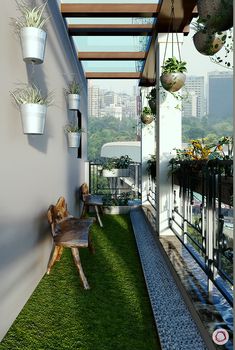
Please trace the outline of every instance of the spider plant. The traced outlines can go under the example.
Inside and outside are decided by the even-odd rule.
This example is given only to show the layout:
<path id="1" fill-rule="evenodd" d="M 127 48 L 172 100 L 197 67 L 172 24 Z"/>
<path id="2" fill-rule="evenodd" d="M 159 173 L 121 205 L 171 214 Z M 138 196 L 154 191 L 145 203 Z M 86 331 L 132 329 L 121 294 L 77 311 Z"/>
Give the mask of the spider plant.
<path id="1" fill-rule="evenodd" d="M 23 87 L 18 88 L 14 89 L 16 90 L 10 91 L 11 94 L 18 106 L 24 104 L 31 104 L 50 105 L 53 101 L 53 99 L 52 92 L 49 92 L 47 96 L 43 96 L 39 88 L 34 84 L 32 85 L 27 85 Z"/>
<path id="2" fill-rule="evenodd" d="M 70 84 L 69 82 L 68 89 L 65 89 L 66 96 L 67 95 L 71 94 L 75 94 L 79 95 L 80 91 L 81 90 L 79 85 L 75 80 L 74 78 L 73 80 Z"/>
<path id="3" fill-rule="evenodd" d="M 64 128 L 64 131 L 67 133 L 81 133 L 86 131 L 82 128 L 79 128 L 76 124 L 70 123 L 68 124 L 66 124 Z"/>

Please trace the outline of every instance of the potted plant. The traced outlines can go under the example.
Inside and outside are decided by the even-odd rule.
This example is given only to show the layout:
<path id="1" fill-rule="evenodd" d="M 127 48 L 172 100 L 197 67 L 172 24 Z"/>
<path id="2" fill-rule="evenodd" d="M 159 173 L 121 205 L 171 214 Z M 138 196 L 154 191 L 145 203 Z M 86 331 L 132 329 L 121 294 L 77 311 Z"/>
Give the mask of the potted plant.
<path id="1" fill-rule="evenodd" d="M 149 106 L 151 110 L 152 114 L 156 115 L 156 88 L 152 88 L 150 92 L 146 97 L 148 101 Z"/>
<path id="2" fill-rule="evenodd" d="M 198 0 L 197 5 L 199 17 L 206 27 L 207 28 L 215 32 L 225 31 L 233 27 L 233 0 Z"/>
<path id="3" fill-rule="evenodd" d="M 77 125 L 70 123 L 72 124 L 67 124 L 64 129 L 67 136 L 68 147 L 74 148 L 78 148 L 80 147 L 81 133 L 85 131 L 84 130 L 79 128 Z"/>
<path id="4" fill-rule="evenodd" d="M 65 90 L 65 92 L 67 96 L 68 106 L 69 110 L 79 110 L 80 102 L 80 87 L 78 83 L 74 80 L 68 85 L 68 89 Z"/>
<path id="5" fill-rule="evenodd" d="M 130 171 L 129 167 L 132 161 L 132 159 L 127 155 L 123 156 L 122 156 L 119 158 L 113 157 L 115 158 L 109 158 L 103 163 L 102 168 L 102 175 L 105 177 L 126 177 L 130 176 Z"/>
<path id="6" fill-rule="evenodd" d="M 148 174 L 152 181 L 155 181 L 156 179 L 156 155 L 151 155 L 147 162 L 147 167 L 146 169 Z"/>
<path id="7" fill-rule="evenodd" d="M 141 121 L 145 124 L 149 124 L 154 120 L 154 116 L 150 107 L 144 107 L 142 112 L 141 115 Z"/>
<path id="8" fill-rule="evenodd" d="M 226 32 L 217 32 L 213 31 L 210 29 L 206 28 L 204 24 L 203 24 L 199 21 L 197 21 L 197 22 L 193 24 L 196 31 L 196 32 L 193 37 L 194 46 L 201 54 L 205 55 L 212 56 L 218 52 L 224 45 L 226 41 L 227 36 Z"/>
<path id="9" fill-rule="evenodd" d="M 19 10 L 21 14 L 20 18 L 13 19 L 14 24 L 16 25 L 17 33 L 19 33 L 22 48 L 23 60 L 30 63 L 39 64 L 43 63 L 44 59 L 46 39 L 47 34 L 43 28 L 48 18 L 44 18 L 43 15 L 47 2 L 39 6 L 32 8 L 28 6 L 25 2 L 21 0 L 20 2 L 17 2 Z"/>
<path id="10" fill-rule="evenodd" d="M 19 107 L 22 121 L 22 125 L 24 134 L 43 134 L 45 125 L 46 114 L 47 110 L 47 106 L 52 103 L 52 95 L 50 92 L 47 96 L 43 96 L 39 88 L 35 85 L 27 85 L 24 87 L 18 88 L 10 92 L 18 106 Z"/>
<path id="11" fill-rule="evenodd" d="M 185 82 L 186 78 L 185 72 L 187 71 L 186 66 L 186 62 L 180 61 L 182 60 L 177 60 L 176 57 L 172 57 L 167 59 L 164 63 L 162 67 L 162 73 L 160 79 L 163 88 L 168 91 L 170 92 L 174 92 L 180 90 L 183 86 Z"/>

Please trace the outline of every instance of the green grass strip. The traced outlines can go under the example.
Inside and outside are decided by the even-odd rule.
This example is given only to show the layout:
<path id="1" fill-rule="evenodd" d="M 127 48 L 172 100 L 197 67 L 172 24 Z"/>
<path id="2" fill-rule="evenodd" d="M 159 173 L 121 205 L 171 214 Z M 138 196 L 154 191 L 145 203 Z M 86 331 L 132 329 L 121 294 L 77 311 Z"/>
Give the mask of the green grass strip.
<path id="1" fill-rule="evenodd" d="M 119 216 L 105 215 L 102 219 L 105 228 L 100 228 L 96 223 L 92 229 L 93 242 L 96 251 L 93 256 L 88 249 L 80 250 L 81 261 L 91 289 L 87 291 L 82 288 L 78 273 L 72 259 L 70 249 L 65 249 L 60 262 L 56 263 L 49 276 L 45 275 L 0 345 L 0 350 L 63 350 L 67 349 L 92 350 L 158 350 L 160 347 L 140 263 L 129 217 L 125 215 Z"/>

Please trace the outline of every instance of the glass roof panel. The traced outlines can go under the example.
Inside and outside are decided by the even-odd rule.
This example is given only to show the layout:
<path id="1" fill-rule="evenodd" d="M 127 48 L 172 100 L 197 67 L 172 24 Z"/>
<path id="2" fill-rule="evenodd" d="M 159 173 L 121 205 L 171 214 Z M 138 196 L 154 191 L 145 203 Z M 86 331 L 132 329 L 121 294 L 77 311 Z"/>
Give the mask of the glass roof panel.
<path id="1" fill-rule="evenodd" d="M 85 18 L 66 18 L 67 23 L 70 24 L 153 24 L 156 19 L 154 18 L 137 18 L 133 17 L 127 18 L 122 17 L 108 18 L 102 17 L 96 18 L 92 17 L 92 18 L 87 17 Z"/>
<path id="2" fill-rule="evenodd" d="M 123 62 L 117 61 L 82 61 L 82 64 L 85 71 L 94 72 L 139 72 L 142 70 L 143 62 L 141 61 L 121 61 Z"/>

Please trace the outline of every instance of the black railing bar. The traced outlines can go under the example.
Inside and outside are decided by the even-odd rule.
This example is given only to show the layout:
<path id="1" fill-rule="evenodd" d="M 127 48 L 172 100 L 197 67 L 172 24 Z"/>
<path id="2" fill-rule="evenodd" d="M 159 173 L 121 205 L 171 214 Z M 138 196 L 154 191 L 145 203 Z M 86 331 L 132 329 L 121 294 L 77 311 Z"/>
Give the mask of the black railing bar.
<path id="1" fill-rule="evenodd" d="M 201 262 L 195 255 L 194 252 L 191 251 L 190 247 L 187 246 L 183 241 L 176 231 L 171 227 L 172 231 L 174 232 L 176 236 L 187 250 L 198 264 L 205 273 L 210 280 L 211 280 L 231 306 L 233 306 L 233 301 L 231 296 L 226 292 L 220 286 L 212 276 L 211 278 L 211 272 L 206 265 Z M 226 277 L 225 278 L 226 280 Z"/>
<path id="2" fill-rule="evenodd" d="M 189 221 L 182 216 L 184 215 L 180 214 L 177 210 L 176 212 L 173 208 L 173 213 L 175 213 L 179 215 L 184 221 L 184 222 L 188 222 L 186 223 L 188 224 L 193 228 L 202 236 L 202 232 L 194 225 Z"/>
<path id="3" fill-rule="evenodd" d="M 218 267 L 216 263 L 215 266 L 219 272 L 220 275 L 223 276 L 233 287 L 233 281 L 232 279 L 225 271 L 221 270 L 222 269 Z"/>

